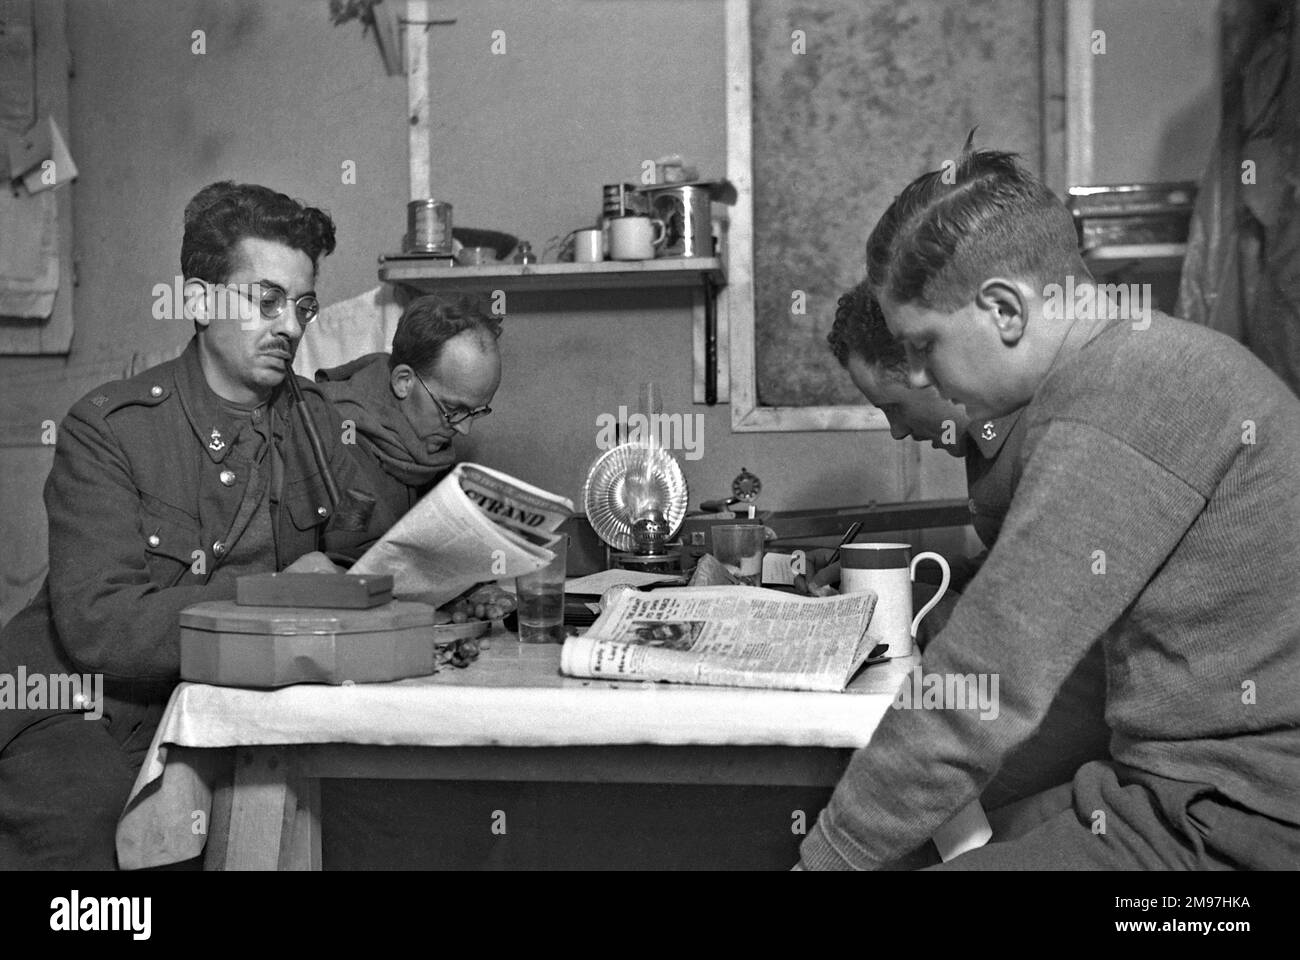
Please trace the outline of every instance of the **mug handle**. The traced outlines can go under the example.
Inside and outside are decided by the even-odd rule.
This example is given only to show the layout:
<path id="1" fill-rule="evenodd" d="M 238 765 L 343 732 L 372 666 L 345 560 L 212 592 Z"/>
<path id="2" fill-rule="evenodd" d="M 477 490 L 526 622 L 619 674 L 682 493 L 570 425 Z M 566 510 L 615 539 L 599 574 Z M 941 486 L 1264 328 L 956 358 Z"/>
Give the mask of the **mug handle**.
<path id="1" fill-rule="evenodd" d="M 915 639 L 919 624 L 925 616 L 939 601 L 946 592 L 950 582 L 950 569 L 945 559 L 939 554 L 932 552 L 923 552 L 913 558 L 910 568 L 910 578 L 914 583 L 917 566 L 922 560 L 933 560 L 940 565 L 942 572 L 942 580 L 938 592 L 922 608 L 913 619 L 911 626 L 911 635 Z"/>
<path id="2" fill-rule="evenodd" d="M 656 235 L 652 242 L 652 246 L 657 249 L 662 246 L 666 239 L 667 231 L 666 225 L 663 220 L 656 218 L 651 218 L 652 225 L 656 231 Z"/>

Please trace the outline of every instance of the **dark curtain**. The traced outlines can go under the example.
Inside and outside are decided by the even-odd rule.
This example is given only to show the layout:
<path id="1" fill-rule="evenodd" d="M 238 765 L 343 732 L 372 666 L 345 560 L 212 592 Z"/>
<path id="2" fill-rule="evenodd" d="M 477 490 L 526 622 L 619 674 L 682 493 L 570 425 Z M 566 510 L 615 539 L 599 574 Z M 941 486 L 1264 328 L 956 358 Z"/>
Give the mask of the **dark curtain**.
<path id="1" fill-rule="evenodd" d="M 1300 395 L 1300 195 L 1300 15 L 1300 0 L 1224 0 L 1221 10 L 1223 63 L 1222 119 L 1216 149 L 1200 188 L 1180 285 L 1178 315 L 1224 332 L 1244 343 Z"/>

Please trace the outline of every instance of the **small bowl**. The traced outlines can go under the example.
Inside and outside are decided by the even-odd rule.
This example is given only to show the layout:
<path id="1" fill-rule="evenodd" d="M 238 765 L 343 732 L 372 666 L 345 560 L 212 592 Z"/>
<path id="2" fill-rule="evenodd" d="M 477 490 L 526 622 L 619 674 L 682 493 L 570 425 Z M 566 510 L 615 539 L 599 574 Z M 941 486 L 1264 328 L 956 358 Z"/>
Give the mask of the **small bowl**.
<path id="1" fill-rule="evenodd" d="M 452 232 L 454 240 L 463 246 L 477 246 L 494 248 L 497 260 L 505 260 L 519 243 L 518 239 L 512 235 L 498 231 L 461 227 L 455 227 Z"/>
<path id="2" fill-rule="evenodd" d="M 458 264 L 465 266 L 484 265 L 494 262 L 496 258 L 496 251 L 490 247 L 477 246 L 473 247 L 464 246 L 456 253 L 456 260 Z"/>

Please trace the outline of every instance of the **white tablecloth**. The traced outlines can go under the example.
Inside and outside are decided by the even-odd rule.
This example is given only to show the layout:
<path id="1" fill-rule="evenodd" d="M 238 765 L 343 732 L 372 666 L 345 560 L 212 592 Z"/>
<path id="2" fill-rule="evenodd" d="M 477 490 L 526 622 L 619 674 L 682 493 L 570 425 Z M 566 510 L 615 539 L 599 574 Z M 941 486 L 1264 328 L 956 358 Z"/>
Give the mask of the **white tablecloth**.
<path id="1" fill-rule="evenodd" d="M 187 860 L 202 853 L 205 825 L 210 815 L 212 784 L 225 755 L 174 749 L 333 743 L 409 746 L 557 746 L 647 744 L 670 745 L 773 745 L 856 748 L 865 745 L 915 660 L 909 658 L 869 667 L 844 694 L 581 680 L 558 675 L 559 646 L 519 644 L 511 634 L 498 634 L 480 659 L 464 670 L 446 667 L 436 676 L 386 683 L 336 686 L 300 685 L 269 691 L 183 683 L 174 691 L 117 830 L 120 866 L 129 869 Z"/>

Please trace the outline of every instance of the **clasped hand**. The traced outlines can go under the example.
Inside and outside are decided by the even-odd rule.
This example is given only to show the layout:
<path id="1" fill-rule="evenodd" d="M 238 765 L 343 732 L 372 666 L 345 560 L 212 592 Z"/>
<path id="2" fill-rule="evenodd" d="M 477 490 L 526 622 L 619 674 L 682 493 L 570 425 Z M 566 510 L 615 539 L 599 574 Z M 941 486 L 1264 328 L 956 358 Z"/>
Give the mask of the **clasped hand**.
<path id="1" fill-rule="evenodd" d="M 835 551 L 831 549 L 816 549 L 802 552 L 804 559 L 804 572 L 796 574 L 794 581 L 795 588 L 798 592 L 812 596 L 832 596 L 837 594 L 841 575 L 841 567 L 838 561 L 831 562 L 831 558 Z"/>

